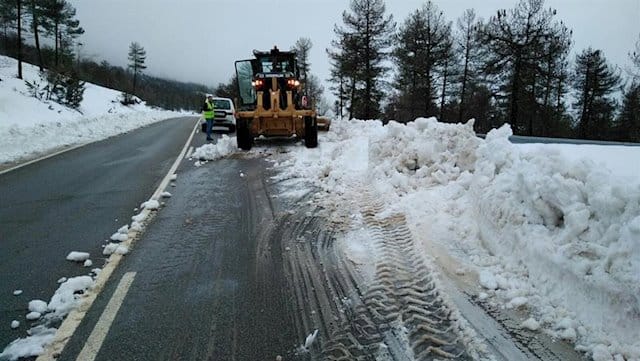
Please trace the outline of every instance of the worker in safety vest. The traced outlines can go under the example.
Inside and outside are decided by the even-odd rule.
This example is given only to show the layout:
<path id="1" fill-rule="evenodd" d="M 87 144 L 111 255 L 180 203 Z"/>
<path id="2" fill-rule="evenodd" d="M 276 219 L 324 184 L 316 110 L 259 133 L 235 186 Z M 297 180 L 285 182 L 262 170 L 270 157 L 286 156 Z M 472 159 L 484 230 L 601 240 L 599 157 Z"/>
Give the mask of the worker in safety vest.
<path id="1" fill-rule="evenodd" d="M 213 96 L 210 94 L 208 94 L 205 100 L 203 107 L 203 117 L 206 122 L 206 140 L 209 141 L 214 140 L 211 138 L 212 126 L 213 128 L 214 113 L 214 109 Z"/>

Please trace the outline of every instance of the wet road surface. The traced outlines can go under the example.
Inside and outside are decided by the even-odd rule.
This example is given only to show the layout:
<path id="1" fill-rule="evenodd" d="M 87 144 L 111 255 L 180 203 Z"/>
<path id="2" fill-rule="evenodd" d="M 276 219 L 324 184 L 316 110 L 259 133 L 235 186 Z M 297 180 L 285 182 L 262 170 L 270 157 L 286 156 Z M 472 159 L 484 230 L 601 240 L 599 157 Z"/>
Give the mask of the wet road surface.
<path id="1" fill-rule="evenodd" d="M 99 142 L 94 143 L 0 175 L 0 324 L 0 349 L 19 337 L 24 337 L 30 323 L 25 320 L 28 302 L 33 299 L 49 300 L 59 285 L 55 282 L 60 278 L 86 274 L 91 270 L 64 259 L 70 251 L 90 252 L 96 267 L 101 267 L 102 245 L 121 225 L 129 223 L 134 208 L 147 199 L 165 175 L 195 125 L 195 118 L 178 118 L 168 120 Z M 14 330 L 8 326 L 12 320 L 21 320 L 21 327 Z M 23 290 L 22 295 L 13 296 L 13 290 Z"/>

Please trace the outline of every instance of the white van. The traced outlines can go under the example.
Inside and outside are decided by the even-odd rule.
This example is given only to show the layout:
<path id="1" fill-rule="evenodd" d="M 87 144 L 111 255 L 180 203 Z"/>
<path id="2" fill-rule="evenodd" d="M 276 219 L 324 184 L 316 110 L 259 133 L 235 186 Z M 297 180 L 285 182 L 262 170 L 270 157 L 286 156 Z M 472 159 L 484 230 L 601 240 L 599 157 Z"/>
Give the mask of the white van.
<path id="1" fill-rule="evenodd" d="M 228 129 L 229 133 L 235 132 L 236 128 L 235 110 L 233 102 L 231 99 L 227 98 L 214 97 L 212 98 L 214 107 L 214 118 L 213 127 L 214 131 L 216 128 L 223 127 Z M 206 132 L 206 121 L 202 118 L 201 128 L 202 132 Z"/>

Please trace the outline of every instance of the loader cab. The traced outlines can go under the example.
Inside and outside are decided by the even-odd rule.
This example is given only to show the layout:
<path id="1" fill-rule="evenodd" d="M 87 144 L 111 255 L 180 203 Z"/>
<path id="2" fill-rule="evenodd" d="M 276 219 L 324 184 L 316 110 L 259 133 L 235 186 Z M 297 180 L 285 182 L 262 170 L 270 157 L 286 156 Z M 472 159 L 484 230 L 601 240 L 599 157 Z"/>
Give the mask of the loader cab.
<path id="1" fill-rule="evenodd" d="M 254 50 L 255 59 L 244 60 L 236 62 L 236 72 L 238 79 L 239 92 L 240 96 L 238 107 L 240 109 L 252 110 L 256 108 L 258 92 L 261 92 L 265 108 L 270 108 L 270 91 L 280 90 L 281 99 L 280 104 L 281 108 L 286 108 L 286 91 L 291 91 L 294 99 L 298 99 L 299 81 L 299 71 L 296 60 L 296 53 L 287 51 L 279 51 L 275 46 L 273 50 L 267 51 L 258 51 Z"/>

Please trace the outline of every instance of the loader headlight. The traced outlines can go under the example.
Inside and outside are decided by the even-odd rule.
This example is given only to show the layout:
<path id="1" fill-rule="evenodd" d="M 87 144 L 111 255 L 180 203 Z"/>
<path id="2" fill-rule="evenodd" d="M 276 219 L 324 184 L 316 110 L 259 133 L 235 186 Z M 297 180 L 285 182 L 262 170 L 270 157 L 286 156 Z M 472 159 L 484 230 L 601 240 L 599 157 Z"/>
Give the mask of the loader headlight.
<path id="1" fill-rule="evenodd" d="M 294 88 L 300 85 L 300 84 L 299 80 L 295 79 L 289 79 L 288 81 L 287 79 L 287 84 L 290 88 Z"/>
<path id="2" fill-rule="evenodd" d="M 261 79 L 255 79 L 257 80 L 253 80 L 251 83 L 252 86 L 257 89 L 261 88 L 264 84 L 264 81 Z"/>

